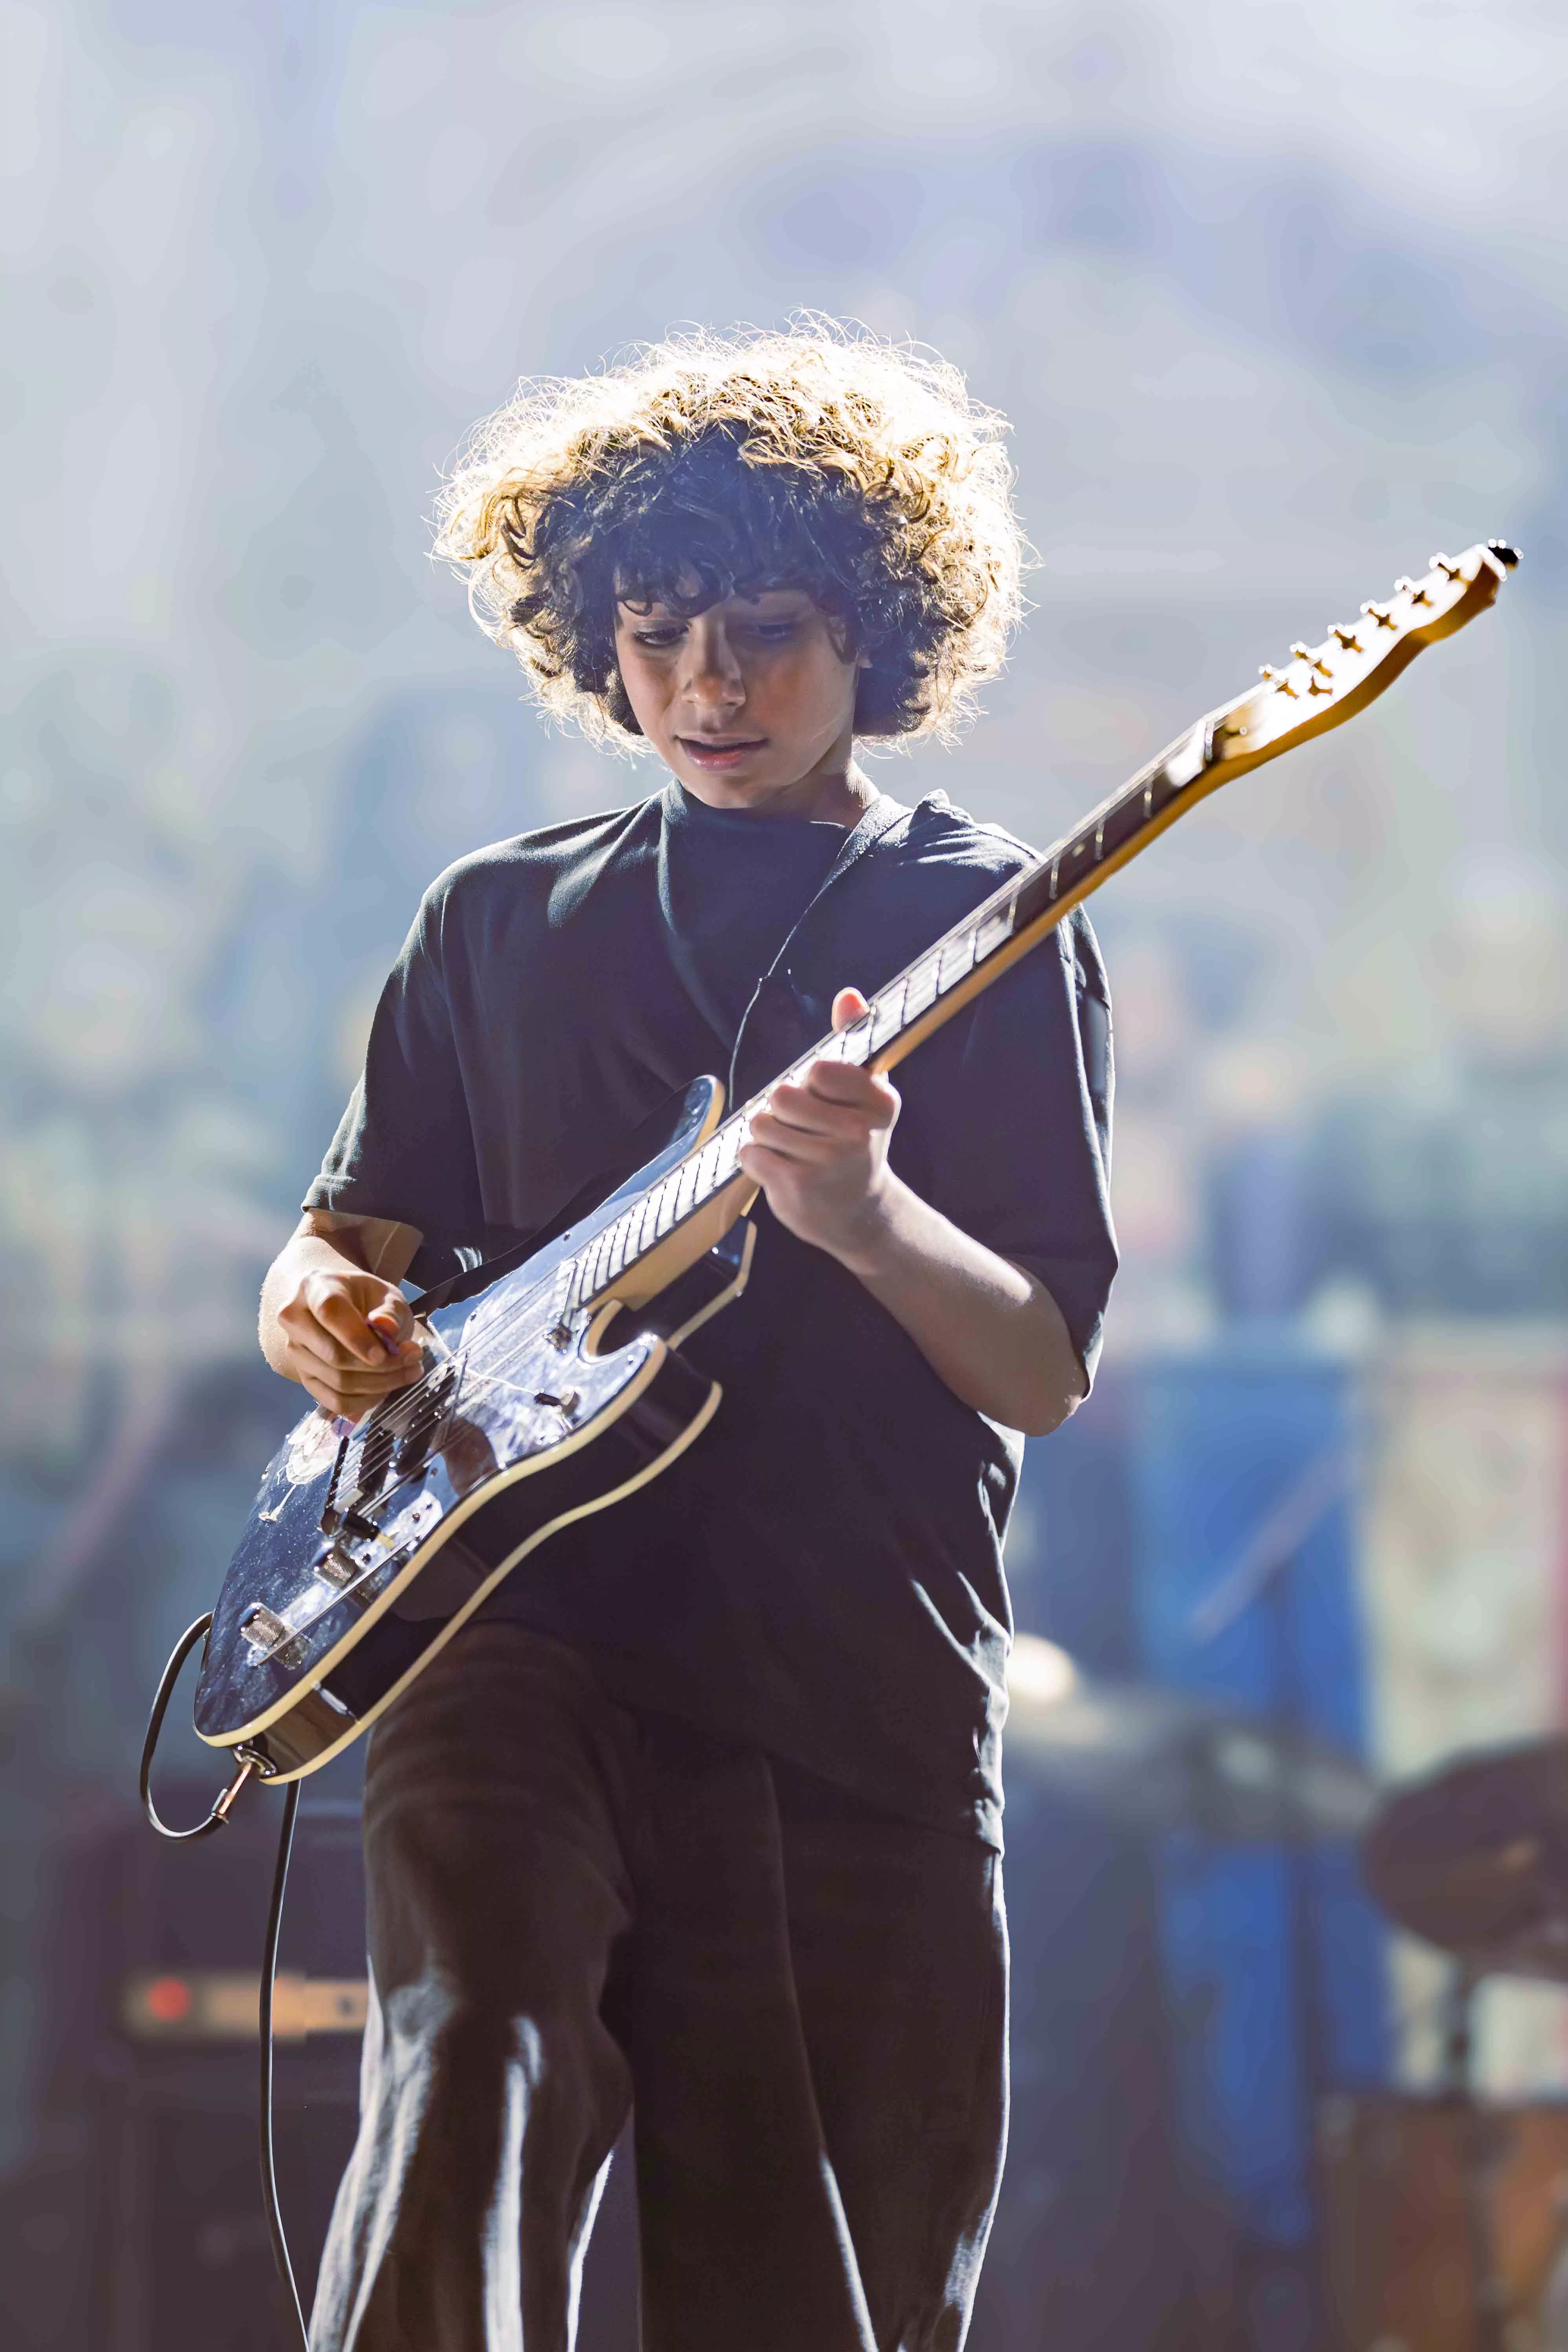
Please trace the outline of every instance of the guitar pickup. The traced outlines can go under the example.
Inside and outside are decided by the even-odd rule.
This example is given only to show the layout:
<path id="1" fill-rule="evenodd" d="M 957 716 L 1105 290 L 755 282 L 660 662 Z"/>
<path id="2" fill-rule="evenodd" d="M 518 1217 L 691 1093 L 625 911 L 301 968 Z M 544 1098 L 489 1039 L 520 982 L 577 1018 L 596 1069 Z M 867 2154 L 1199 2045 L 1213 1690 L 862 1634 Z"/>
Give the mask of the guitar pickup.
<path id="1" fill-rule="evenodd" d="M 338 1549 L 335 1544 L 329 1544 L 323 1548 L 315 1563 L 315 1573 L 321 1580 L 341 1590 L 351 1584 L 364 1572 L 353 1559 Z"/>
<path id="2" fill-rule="evenodd" d="M 247 1610 L 241 1621 L 241 1632 L 254 1664 L 265 1662 L 293 1668 L 303 1664 L 308 1655 L 307 1644 L 280 1616 L 258 1601 Z"/>
<path id="3" fill-rule="evenodd" d="M 336 1537 L 321 1546 L 315 1562 L 315 1575 L 362 1606 L 379 1595 L 384 1580 L 378 1572 L 413 1549 L 442 1517 L 442 1507 L 437 1495 L 418 1494 L 382 1528 L 353 1512 L 345 1513 Z"/>

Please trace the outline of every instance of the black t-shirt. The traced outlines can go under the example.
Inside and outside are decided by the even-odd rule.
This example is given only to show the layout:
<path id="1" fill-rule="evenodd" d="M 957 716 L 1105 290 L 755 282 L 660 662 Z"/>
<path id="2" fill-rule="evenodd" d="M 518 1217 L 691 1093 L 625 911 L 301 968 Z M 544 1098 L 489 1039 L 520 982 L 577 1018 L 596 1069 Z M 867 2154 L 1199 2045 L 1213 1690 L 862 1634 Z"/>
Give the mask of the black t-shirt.
<path id="1" fill-rule="evenodd" d="M 722 1048 L 726 1066 L 756 987 L 826 877 L 846 837 L 844 828 L 831 823 L 757 815 L 743 810 L 713 809 L 675 784 L 666 791 L 658 884 L 669 949 L 685 988 L 703 1014 Z"/>
<path id="2" fill-rule="evenodd" d="M 648 1487 L 557 1535 L 513 1570 L 486 1608 L 574 1644 L 619 1698 L 742 1737 L 896 1813 L 1000 1842 L 999 1741 L 1010 1619 L 1000 1556 L 1021 1441 L 957 1401 L 893 1318 L 833 1259 L 786 1233 L 761 1203 L 749 1289 L 684 1345 L 725 1396 L 704 1434 Z M 433 1281 L 461 1257 L 504 1248 L 551 1219 L 673 1088 L 710 1069 L 750 1096 L 826 1032 L 838 987 L 878 988 L 1029 860 L 1022 845 L 931 795 L 910 813 L 882 798 L 847 837 L 833 827 L 710 810 L 674 785 L 638 807 L 524 835 L 460 861 L 432 886 L 377 1009 L 364 1069 L 308 1205 L 407 1223 L 426 1237 L 415 1275 Z M 895 1073 L 903 1101 L 890 1160 L 911 1187 L 975 1237 L 1038 1275 L 1056 1298 L 1089 1370 L 1116 1260 L 1106 1192 L 1110 1085 L 1108 997 L 1092 932 L 1079 913 L 922 1045 Z"/>

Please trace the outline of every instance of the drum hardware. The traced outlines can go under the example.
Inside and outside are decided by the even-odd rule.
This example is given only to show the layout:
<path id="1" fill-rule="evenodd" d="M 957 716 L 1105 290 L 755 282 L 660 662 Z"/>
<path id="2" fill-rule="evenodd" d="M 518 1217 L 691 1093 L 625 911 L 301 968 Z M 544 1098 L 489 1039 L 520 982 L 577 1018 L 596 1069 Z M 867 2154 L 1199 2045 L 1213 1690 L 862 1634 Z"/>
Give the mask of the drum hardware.
<path id="1" fill-rule="evenodd" d="M 1006 1751 L 1035 1780 L 1092 1806 L 1124 1826 L 1152 1834 L 1185 1831 L 1224 1844 L 1296 1843 L 1358 1837 L 1379 1803 L 1376 1784 L 1357 1759 L 1334 1745 L 1289 1726 L 1153 1685 L 1090 1681 L 1056 1644 L 1020 1633 L 1010 1659 Z"/>

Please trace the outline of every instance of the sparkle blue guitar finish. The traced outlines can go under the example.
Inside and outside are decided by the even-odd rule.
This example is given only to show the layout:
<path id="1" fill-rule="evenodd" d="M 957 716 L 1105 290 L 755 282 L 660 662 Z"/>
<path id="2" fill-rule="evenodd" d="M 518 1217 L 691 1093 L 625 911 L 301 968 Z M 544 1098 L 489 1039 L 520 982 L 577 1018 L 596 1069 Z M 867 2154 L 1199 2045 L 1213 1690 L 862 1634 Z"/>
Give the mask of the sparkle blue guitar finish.
<path id="1" fill-rule="evenodd" d="M 700 1432 L 721 1394 L 671 1344 L 743 1288 L 753 1233 L 742 1219 L 664 1293 L 653 1311 L 613 1346 L 615 1313 L 569 1300 L 563 1272 L 626 1205 L 681 1163 L 713 1128 L 721 1100 L 717 1081 L 702 1079 L 686 1092 L 665 1149 L 593 1214 L 472 1298 L 420 1316 L 426 1370 L 417 1386 L 395 1395 L 351 1432 L 316 1410 L 303 1417 L 269 1465 L 217 1604 L 195 1702 L 196 1730 L 211 1744 L 250 1750 L 271 1778 L 293 1779 L 323 1764 L 368 1726 L 520 1559 L 568 1521 L 605 1507 L 658 1474 Z"/>

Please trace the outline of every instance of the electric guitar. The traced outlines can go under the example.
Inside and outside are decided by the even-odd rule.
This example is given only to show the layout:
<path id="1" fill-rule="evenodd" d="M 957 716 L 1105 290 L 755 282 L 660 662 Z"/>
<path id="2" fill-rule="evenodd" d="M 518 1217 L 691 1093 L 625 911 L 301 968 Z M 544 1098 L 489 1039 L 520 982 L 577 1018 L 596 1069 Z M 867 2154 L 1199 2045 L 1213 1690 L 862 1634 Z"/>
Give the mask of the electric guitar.
<path id="1" fill-rule="evenodd" d="M 516 1564 L 564 1526 L 633 1493 L 696 1442 L 720 1403 L 720 1390 L 681 1353 L 681 1341 L 744 1289 L 754 1233 L 745 1215 L 757 1192 L 738 1164 L 759 1097 L 727 1112 L 720 1081 L 707 1076 L 689 1086 L 645 1161 L 562 1229 L 414 1302 L 424 1370 L 350 1429 L 314 1409 L 297 1424 L 268 1466 L 214 1614 L 194 1711 L 199 1735 L 266 1779 L 292 1780 L 318 1768 L 365 1731 Z M 1432 568 L 1261 675 L 1259 683 L 1198 722 L 1034 864 L 1006 883 L 878 992 L 866 1014 L 780 1075 L 794 1079 L 817 1056 L 887 1070 L 1042 940 L 1073 907 L 1219 785 L 1352 717 L 1381 694 L 1423 647 L 1459 629 L 1491 604 L 1518 556 L 1495 541 Z"/>

